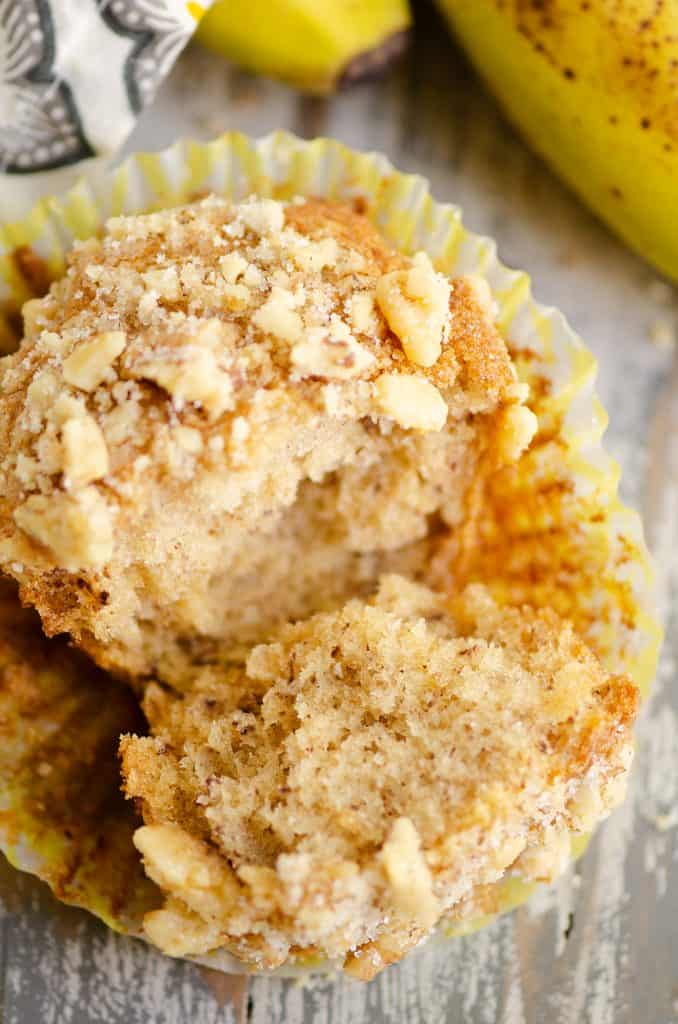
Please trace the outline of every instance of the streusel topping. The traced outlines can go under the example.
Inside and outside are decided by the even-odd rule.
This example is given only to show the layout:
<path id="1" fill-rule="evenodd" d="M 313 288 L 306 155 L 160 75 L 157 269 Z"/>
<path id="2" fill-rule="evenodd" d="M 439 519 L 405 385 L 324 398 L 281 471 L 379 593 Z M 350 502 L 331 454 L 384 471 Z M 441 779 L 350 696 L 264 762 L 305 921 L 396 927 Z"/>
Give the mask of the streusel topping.
<path id="1" fill-rule="evenodd" d="M 397 549 L 424 537 L 435 514 L 452 524 L 461 520 L 464 491 L 483 452 L 492 445 L 498 462 L 512 461 L 528 443 L 536 428 L 480 281 L 442 277 L 423 252 L 410 259 L 392 251 L 367 219 L 344 205 L 311 200 L 250 199 L 238 204 L 212 197 L 185 207 L 108 221 L 104 237 L 76 245 L 66 274 L 44 298 L 26 304 L 24 342 L 2 368 L 3 405 L 0 416 L 0 565 L 19 576 L 25 598 L 37 604 L 49 632 L 68 630 L 104 663 L 138 674 L 156 672 L 162 655 L 152 632 L 180 635 L 185 646 L 204 636 L 222 641 L 229 610 L 237 633 L 242 619 L 232 581 L 242 579 L 245 592 L 253 571 L 244 554 L 289 526 L 281 521 L 305 484 L 342 490 L 345 512 L 325 546 L 348 552 L 330 573 L 345 579 L 344 598 L 355 592 L 355 554 Z M 264 603 L 282 621 L 292 612 L 281 597 L 282 582 L 272 579 Z M 294 597 L 294 612 L 314 610 L 307 589 Z M 247 608 L 248 622 L 269 624 L 265 610 Z M 373 485 L 380 494 L 378 511 L 362 500 Z M 194 585 L 210 568 L 210 597 Z M 221 601 L 223 614 L 217 623 L 213 607 Z"/>

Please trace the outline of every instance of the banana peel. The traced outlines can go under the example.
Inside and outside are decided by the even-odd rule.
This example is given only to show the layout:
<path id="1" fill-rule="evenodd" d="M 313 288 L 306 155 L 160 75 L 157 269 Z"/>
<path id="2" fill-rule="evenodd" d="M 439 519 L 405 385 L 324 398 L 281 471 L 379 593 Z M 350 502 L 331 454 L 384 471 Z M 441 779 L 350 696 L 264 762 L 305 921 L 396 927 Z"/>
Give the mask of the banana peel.
<path id="1" fill-rule="evenodd" d="M 436 1 L 462 45 L 510 118 L 532 146 L 580 196 L 630 247 L 674 280 L 678 281 L 678 60 L 678 4 L 641 0 L 442 0 Z"/>
<path id="2" fill-rule="evenodd" d="M 308 0 L 217 0 L 202 20 L 196 35 L 202 43 L 251 71 L 281 79 L 309 93 L 326 94 L 342 86 L 379 74 L 404 49 L 411 20 L 408 0 L 334 0 L 324 3 Z"/>

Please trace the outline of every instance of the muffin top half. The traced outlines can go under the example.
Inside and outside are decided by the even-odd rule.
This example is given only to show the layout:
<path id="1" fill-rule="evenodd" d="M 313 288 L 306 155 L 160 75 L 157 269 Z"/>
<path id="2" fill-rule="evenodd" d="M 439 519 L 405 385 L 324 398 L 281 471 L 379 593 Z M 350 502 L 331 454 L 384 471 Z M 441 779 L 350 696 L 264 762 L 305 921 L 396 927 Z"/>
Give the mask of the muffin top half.
<path id="1" fill-rule="evenodd" d="M 0 567 L 20 582 L 23 599 L 38 607 L 47 633 L 67 632 L 102 665 L 136 680 L 160 677 L 179 689 L 189 687 L 194 664 L 209 663 L 263 638 L 275 626 L 371 592 L 384 570 L 425 577 L 437 536 L 463 526 L 468 517 L 467 496 L 478 476 L 516 459 L 534 434 L 536 422 L 494 319 L 491 292 L 480 278 L 445 279 L 422 252 L 410 259 L 391 250 L 367 218 L 351 206 L 326 201 L 251 199 L 238 204 L 212 197 L 180 208 L 108 221 L 104 237 L 76 245 L 64 277 L 24 309 L 25 337 L 17 353 L 4 361 L 0 386 Z"/>

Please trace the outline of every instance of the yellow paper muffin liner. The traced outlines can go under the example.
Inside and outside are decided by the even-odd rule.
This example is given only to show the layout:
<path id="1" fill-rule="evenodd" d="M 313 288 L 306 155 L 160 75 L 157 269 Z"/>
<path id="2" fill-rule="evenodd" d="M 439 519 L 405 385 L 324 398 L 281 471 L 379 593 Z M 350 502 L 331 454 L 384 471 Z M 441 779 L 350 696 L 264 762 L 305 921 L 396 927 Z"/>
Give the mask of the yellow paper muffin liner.
<path id="1" fill-rule="evenodd" d="M 451 543 L 449 555 L 455 581 L 484 580 L 502 601 L 552 607 L 570 618 L 610 670 L 630 675 L 645 695 L 655 672 L 661 631 L 655 611 L 652 567 L 638 516 L 620 502 L 617 493 L 619 470 L 600 443 L 608 419 L 595 393 L 596 360 L 559 313 L 532 300 L 528 275 L 505 268 L 497 259 L 495 242 L 467 231 L 457 207 L 434 201 L 423 178 L 397 172 L 383 155 L 358 153 L 333 140 L 304 141 L 281 131 L 256 142 L 233 132 L 205 145 L 183 140 L 160 154 L 136 154 L 104 182 L 82 182 L 63 197 L 43 199 L 24 220 L 0 226 L 0 350 L 17 344 L 21 304 L 62 272 L 71 242 L 99 233 L 107 217 L 175 206 L 211 191 L 238 200 L 252 193 L 284 199 L 299 195 L 366 200 L 367 213 L 388 240 L 405 254 L 425 250 L 444 274 L 476 273 L 487 279 L 497 303 L 498 317 L 521 379 L 530 385 L 529 404 L 539 419 L 539 435 L 517 464 L 495 475 L 478 498 L 483 506 L 471 529 Z M 0 718 L 4 743 L 0 763 L 0 845 L 14 865 L 46 880 L 59 897 L 94 912 L 116 930 L 139 934 L 142 912 L 158 902 L 159 894 L 144 876 L 132 847 L 133 815 L 117 793 L 119 782 L 111 737 L 130 728 L 130 701 L 114 697 L 115 687 L 82 661 L 82 671 L 60 671 L 58 647 L 52 645 L 33 681 L 41 699 L 34 702 L 12 690 L 12 612 L 0 616 Z M 482 917 L 441 927 L 440 935 L 468 932 L 527 899 L 534 886 L 509 877 L 485 892 Z M 242 972 L 247 969 L 230 955 L 219 951 L 200 960 L 223 970 Z M 92 765 L 83 774 L 84 756 L 70 760 L 65 751 L 83 751 L 84 736 Z M 66 825 L 57 812 L 70 799 Z M 575 856 L 586 844 L 581 836 L 572 844 Z"/>

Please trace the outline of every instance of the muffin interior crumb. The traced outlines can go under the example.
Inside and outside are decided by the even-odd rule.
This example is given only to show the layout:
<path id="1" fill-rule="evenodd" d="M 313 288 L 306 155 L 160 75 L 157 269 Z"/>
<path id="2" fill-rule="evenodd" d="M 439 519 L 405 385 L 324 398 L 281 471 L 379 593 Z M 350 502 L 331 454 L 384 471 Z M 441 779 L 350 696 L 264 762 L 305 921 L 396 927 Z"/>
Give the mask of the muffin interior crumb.
<path id="1" fill-rule="evenodd" d="M 419 942 L 442 916 L 455 916 L 478 887 L 494 883 L 508 870 L 545 879 L 562 869 L 568 830 L 587 829 L 620 799 L 631 755 L 630 730 L 638 695 L 629 680 L 609 675 L 568 625 L 549 612 L 498 608 L 480 584 L 451 600 L 396 575 L 383 577 L 376 596 L 283 628 L 270 641 L 251 650 L 246 665 L 204 670 L 191 693 L 181 698 L 158 686 L 148 688 L 144 705 L 153 735 L 123 738 L 121 749 L 126 794 L 138 800 L 146 823 L 135 837 L 149 874 L 167 894 L 166 906 L 145 919 L 151 940 L 177 956 L 223 947 L 261 968 L 312 954 L 327 957 L 366 978 Z"/>

